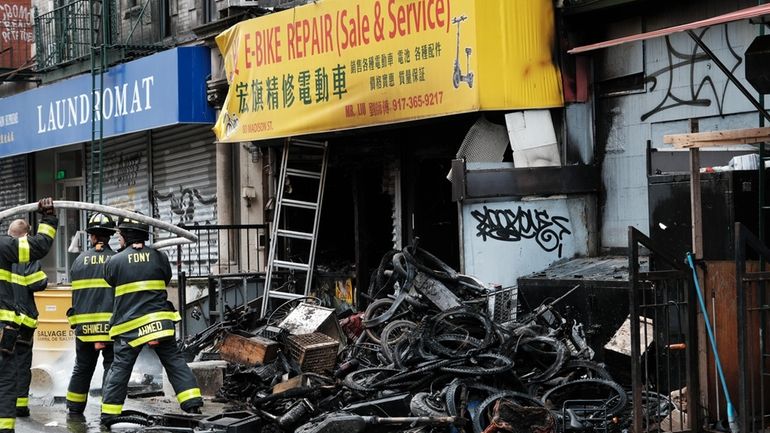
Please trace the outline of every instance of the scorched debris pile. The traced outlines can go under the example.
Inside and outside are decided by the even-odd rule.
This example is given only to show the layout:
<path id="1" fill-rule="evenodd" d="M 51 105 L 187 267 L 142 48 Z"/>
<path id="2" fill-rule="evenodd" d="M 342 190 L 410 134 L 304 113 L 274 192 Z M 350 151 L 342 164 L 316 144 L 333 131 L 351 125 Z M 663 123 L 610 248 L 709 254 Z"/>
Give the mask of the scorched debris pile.
<path id="1" fill-rule="evenodd" d="M 368 306 L 363 313 L 354 313 L 350 307 L 333 310 L 320 306 L 314 297 L 288 301 L 263 320 L 251 320 L 252 314 L 242 310 L 230 312 L 224 321 L 186 342 L 186 349 L 201 356 L 220 356 L 229 362 L 226 378 L 218 397 L 240 411 L 233 424 L 260 426 L 262 431 L 333 432 L 385 431 L 418 432 L 444 431 L 485 432 L 620 431 L 628 427 L 630 404 L 626 390 L 614 381 L 604 365 L 592 361 L 595 352 L 586 343 L 580 324 L 561 315 L 549 302 L 516 319 L 512 290 L 491 287 L 453 270 L 432 255 L 414 246 L 385 254 L 366 295 Z M 649 393 L 647 409 L 658 422 L 674 408 L 667 397 Z"/>

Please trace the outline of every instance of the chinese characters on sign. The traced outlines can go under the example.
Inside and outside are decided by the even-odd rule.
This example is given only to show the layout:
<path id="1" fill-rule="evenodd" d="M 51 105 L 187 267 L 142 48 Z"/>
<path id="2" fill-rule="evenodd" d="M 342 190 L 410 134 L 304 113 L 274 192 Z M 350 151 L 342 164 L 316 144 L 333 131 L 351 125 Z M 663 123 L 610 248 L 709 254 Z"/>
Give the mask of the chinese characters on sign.
<path id="1" fill-rule="evenodd" d="M 496 87 L 521 94 L 515 86 L 502 86 L 501 81 L 515 79 L 497 70 L 484 76 L 480 70 L 480 55 L 503 48 L 493 33 L 518 28 L 516 24 L 554 18 L 550 0 L 327 0 L 238 23 L 218 36 L 217 43 L 223 55 L 230 88 L 215 129 L 219 141 L 244 141 L 343 129 L 479 110 L 483 108 L 481 82 L 491 91 Z M 538 90 L 526 92 L 526 104 L 534 107 L 553 106 L 562 103 L 557 68 L 549 67 L 531 76 L 546 76 L 556 86 L 528 86 Z M 553 27 L 541 29 L 528 25 L 519 27 L 540 32 L 525 39 L 539 48 L 553 39 Z M 506 44 L 507 58 L 524 58 L 539 64 L 552 64 L 535 59 L 527 49 Z M 479 29 L 477 24 L 482 16 L 487 30 Z M 510 16 L 499 16 L 501 11 L 512 11 L 517 8 Z M 500 57 L 496 52 L 489 57 Z"/>
<path id="2" fill-rule="evenodd" d="M 292 107 L 295 102 L 295 94 L 298 102 L 306 105 L 328 102 L 330 98 L 330 78 L 325 68 L 318 68 L 313 71 L 305 70 L 297 73 L 297 83 L 295 87 L 295 75 L 291 73 L 283 74 L 280 79 L 280 89 L 279 85 L 279 78 L 275 76 L 267 77 L 263 80 L 256 78 L 252 79 L 250 83 L 240 82 L 235 85 L 238 102 L 238 114 L 268 110 L 275 110 Z M 347 92 L 346 85 L 346 66 L 339 64 L 332 69 L 331 86 L 331 95 L 339 99 Z"/>

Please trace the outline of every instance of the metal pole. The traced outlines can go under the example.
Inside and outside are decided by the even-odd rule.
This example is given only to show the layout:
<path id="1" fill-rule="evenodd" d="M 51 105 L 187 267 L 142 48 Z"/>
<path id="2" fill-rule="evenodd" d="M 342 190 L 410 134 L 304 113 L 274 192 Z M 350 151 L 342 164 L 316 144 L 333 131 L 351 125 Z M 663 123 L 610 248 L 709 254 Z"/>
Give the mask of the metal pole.
<path id="1" fill-rule="evenodd" d="M 640 346 L 638 300 L 637 286 L 638 264 L 638 248 L 636 235 L 633 227 L 628 227 L 629 257 L 629 300 L 631 340 L 631 366 L 633 406 L 632 407 L 632 420 L 633 432 L 642 432 L 642 409 L 641 405 L 642 399 L 640 371 Z"/>
<path id="2" fill-rule="evenodd" d="M 185 339 L 187 336 L 187 328 L 186 305 L 186 273 L 182 271 L 178 273 L 178 285 L 179 291 L 178 295 L 179 301 L 179 310 L 181 318 L 180 331 L 181 329 L 182 339 Z M 181 249 L 181 246 L 178 248 Z"/>
<path id="3" fill-rule="evenodd" d="M 716 65 L 758 111 L 766 119 L 770 122 L 770 114 L 750 92 L 734 75 L 695 33 L 693 30 L 688 30 L 687 33 L 704 52 Z"/>
<path id="4" fill-rule="evenodd" d="M 738 345 L 739 367 L 741 372 L 739 379 L 739 406 L 738 413 L 741 431 L 745 433 L 750 431 L 749 426 L 748 411 L 751 403 L 749 393 L 748 378 L 749 374 L 748 367 L 746 336 L 746 303 L 744 289 L 743 275 L 745 271 L 745 246 L 743 232 L 743 228 L 740 222 L 735 222 L 735 251 L 736 273 L 737 307 Z"/>

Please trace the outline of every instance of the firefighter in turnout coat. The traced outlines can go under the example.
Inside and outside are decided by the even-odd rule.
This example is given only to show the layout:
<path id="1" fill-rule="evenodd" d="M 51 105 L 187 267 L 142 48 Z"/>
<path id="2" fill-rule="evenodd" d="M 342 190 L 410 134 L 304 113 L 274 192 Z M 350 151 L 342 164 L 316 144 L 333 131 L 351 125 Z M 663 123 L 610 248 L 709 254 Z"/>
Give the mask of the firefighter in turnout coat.
<path id="1" fill-rule="evenodd" d="M 55 212 L 52 198 L 45 198 L 38 203 L 38 211 L 43 214 L 41 222 L 35 235 L 17 238 L 4 235 L 0 236 L 0 433 L 13 433 L 15 428 L 17 373 L 14 351 L 18 334 L 19 317 L 16 312 L 14 293 L 12 282 L 13 263 L 26 263 L 41 259 L 47 254 L 54 240 L 58 219 L 54 216 Z"/>
<path id="2" fill-rule="evenodd" d="M 93 214 L 88 221 L 86 231 L 89 235 L 91 248 L 81 253 L 74 261 L 70 271 L 72 290 L 72 308 L 68 313 L 69 325 L 75 329 L 76 337 L 76 359 L 66 396 L 68 412 L 70 416 L 82 415 L 85 409 L 91 381 L 101 352 L 105 377 L 113 360 L 113 352 L 112 341 L 109 335 L 109 323 L 112 316 L 115 289 L 104 280 L 105 263 L 116 253 L 109 247 L 109 239 L 115 232 L 115 221 L 105 214 Z"/>
<path id="3" fill-rule="evenodd" d="M 172 278 L 171 268 L 166 254 L 145 245 L 149 237 L 149 226 L 131 219 L 121 218 L 118 228 L 123 250 L 112 257 L 106 264 L 105 280 L 115 288 L 115 300 L 110 331 L 114 344 L 114 361 L 107 375 L 103 391 L 101 423 L 109 426 L 111 419 L 121 414 L 132 369 L 143 346 L 147 345 L 156 352 L 173 387 L 182 410 L 192 413 L 199 413 L 203 402 L 199 388 L 190 368 L 186 363 L 175 341 L 175 323 L 182 319 L 167 299 L 166 287 Z"/>
<path id="4" fill-rule="evenodd" d="M 28 406 L 29 398 L 29 390 L 31 379 L 32 349 L 35 330 L 37 326 L 38 311 L 36 306 L 33 292 L 44 290 L 48 283 L 47 275 L 41 270 L 40 262 L 36 260 L 25 263 L 13 263 L 12 268 L 12 278 L 19 329 L 15 350 L 17 373 L 17 382 L 16 417 L 28 417 L 30 414 Z M 27 237 L 30 227 L 24 219 L 13 220 L 9 226 L 8 235 L 15 238 Z"/>

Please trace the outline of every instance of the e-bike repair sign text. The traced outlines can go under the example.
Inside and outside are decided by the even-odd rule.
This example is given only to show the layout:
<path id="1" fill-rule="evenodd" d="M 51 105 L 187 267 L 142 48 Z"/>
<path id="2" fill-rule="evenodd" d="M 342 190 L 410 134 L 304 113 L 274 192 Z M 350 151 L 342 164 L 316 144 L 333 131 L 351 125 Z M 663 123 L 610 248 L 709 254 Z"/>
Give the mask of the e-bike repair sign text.
<path id="1" fill-rule="evenodd" d="M 353 8 L 336 10 L 336 14 L 326 12 L 321 15 L 292 21 L 244 33 L 242 52 L 246 68 L 258 67 L 268 64 L 281 62 L 285 56 L 287 60 L 299 59 L 333 51 L 342 59 L 344 51 L 373 43 L 438 29 L 450 30 L 450 22 L 451 0 L 421 0 L 405 5 L 397 5 L 395 0 L 387 0 L 387 13 L 383 8 L 384 0 L 374 1 L 372 16 L 362 9 L 360 3 Z M 286 49 L 282 51 L 281 46 L 285 40 Z"/>
<path id="2" fill-rule="evenodd" d="M 217 42 L 223 55 L 230 88 L 215 129 L 220 141 L 245 141 L 366 126 L 476 110 L 480 109 L 478 61 L 477 9 L 507 0 L 326 0 L 238 23 L 218 36 Z M 491 85 L 499 77 L 488 77 Z"/>

